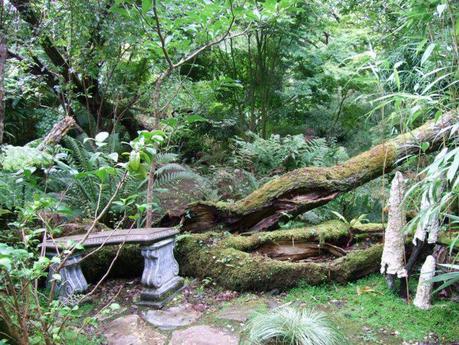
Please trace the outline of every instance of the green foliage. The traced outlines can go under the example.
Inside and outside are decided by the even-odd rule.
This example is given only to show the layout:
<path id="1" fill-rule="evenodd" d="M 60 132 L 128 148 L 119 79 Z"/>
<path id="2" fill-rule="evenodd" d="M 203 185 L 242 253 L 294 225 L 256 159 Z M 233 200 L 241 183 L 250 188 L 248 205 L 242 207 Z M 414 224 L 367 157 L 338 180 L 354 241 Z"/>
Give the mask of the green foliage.
<path id="1" fill-rule="evenodd" d="M 48 268 L 52 264 L 59 264 L 62 259 L 58 256 L 51 259 L 39 254 L 36 248 L 37 240 L 44 230 L 30 227 L 38 217 L 41 211 L 49 211 L 54 202 L 44 199 L 37 199 L 34 204 L 24 207 L 21 211 L 17 225 L 23 237 L 21 242 L 11 245 L 0 242 L 0 317 L 6 327 L 6 334 L 14 343 L 29 344 L 47 344 L 51 345 L 66 344 L 69 336 L 74 331 L 70 331 L 66 323 L 77 315 L 78 306 L 63 305 L 59 300 L 53 300 L 52 296 L 36 288 L 37 281 L 46 277 Z M 81 336 L 81 343 L 91 343 L 85 336 Z M 58 275 L 53 279 L 60 279 Z"/>
<path id="2" fill-rule="evenodd" d="M 44 108 L 39 108 L 34 110 L 33 115 L 37 122 L 35 123 L 36 133 L 39 137 L 44 137 L 48 133 L 49 133 L 53 126 L 59 121 L 63 118 L 63 115 L 52 110 Z"/>
<path id="3" fill-rule="evenodd" d="M 422 179 L 416 183 L 406 192 L 406 199 L 416 194 L 421 194 L 421 198 L 428 201 L 429 207 L 419 210 L 419 213 L 406 226 L 407 231 L 413 231 L 419 222 L 424 227 L 434 219 L 442 221 L 447 217 L 451 217 L 451 226 L 456 228 L 459 223 L 459 219 L 456 214 L 451 214 L 454 210 L 454 205 L 457 203 L 459 195 L 459 147 L 454 147 L 450 148 L 446 147 L 437 154 L 433 162 L 422 171 L 419 174 Z"/>
<path id="4" fill-rule="evenodd" d="M 40 193 L 41 191 L 37 186 L 37 181 L 30 173 L 30 171 L 26 170 L 26 175 L 11 173 L 0 171 L 0 204 L 2 209 L 6 209 L 11 211 L 20 207 L 23 207 L 28 202 L 32 200 L 34 195 Z"/>
<path id="5" fill-rule="evenodd" d="M 199 179 L 200 177 L 187 167 L 174 163 L 179 158 L 176 154 L 159 152 L 159 143 L 163 141 L 163 132 L 144 132 L 140 133 L 139 137 L 130 143 L 132 150 L 121 155 L 111 150 L 111 145 L 119 146 L 112 142 L 112 138 L 105 132 L 100 132 L 95 138 L 82 141 L 69 137 L 65 137 L 66 155 L 57 161 L 55 167 L 49 171 L 49 180 L 47 186 L 52 195 L 59 199 L 72 208 L 74 215 L 79 215 L 91 218 L 99 211 L 103 209 L 111 202 L 110 211 L 102 221 L 112 225 L 118 220 L 128 217 L 135 217 L 140 227 L 142 220 L 142 214 L 148 205 L 145 205 L 147 173 L 152 161 L 158 166 L 154 174 L 154 181 L 153 190 L 154 194 L 153 207 L 160 210 L 158 193 L 164 193 L 174 182 L 184 179 Z M 128 157 L 127 163 L 122 161 L 122 157 Z M 111 200 L 116 191 L 117 195 L 116 200 Z M 130 173 L 126 176 L 126 169 Z"/>
<path id="6" fill-rule="evenodd" d="M 239 138 L 235 139 L 235 165 L 242 167 L 250 167 L 259 174 L 265 175 L 276 169 L 280 169 L 291 170 L 297 168 L 308 166 L 326 166 L 336 164 L 347 159 L 348 157 L 344 148 L 337 145 L 333 141 L 329 144 L 325 139 L 321 138 L 307 140 L 301 135 L 287 136 L 282 138 L 278 135 L 273 135 L 268 139 L 264 139 L 250 132 L 251 142 L 245 141 Z"/>
<path id="7" fill-rule="evenodd" d="M 250 320 L 247 326 L 248 340 L 248 344 L 273 344 L 271 343 L 286 345 L 330 345 L 347 344 L 346 339 L 342 336 L 334 325 L 328 319 L 324 313 L 307 309 L 301 309 L 290 306 L 282 306 L 273 310 L 258 314 Z"/>
<path id="8" fill-rule="evenodd" d="M 112 153 L 108 154 L 104 153 L 103 147 L 92 147 L 88 142 L 85 144 L 71 137 L 67 137 L 63 139 L 67 148 L 65 157 L 56 162 L 55 168 L 50 171 L 48 187 L 50 192 L 63 193 L 55 197 L 60 198 L 74 210 L 76 214 L 80 214 L 86 217 L 91 217 L 97 212 L 106 206 L 117 187 L 123 175 L 123 171 L 116 166 L 118 156 Z M 134 179 L 130 178 L 127 183 L 123 185 L 123 189 L 129 193 L 135 192 L 134 186 L 139 184 Z"/>
<path id="9" fill-rule="evenodd" d="M 30 170 L 34 170 L 34 168 L 41 168 L 50 166 L 53 162 L 53 157 L 49 154 L 45 152 L 34 147 L 26 146 L 15 146 L 7 145 L 2 148 L 2 153 L 0 157 L 0 164 L 2 165 L 2 169 L 6 171 L 15 171 L 28 169 Z"/>

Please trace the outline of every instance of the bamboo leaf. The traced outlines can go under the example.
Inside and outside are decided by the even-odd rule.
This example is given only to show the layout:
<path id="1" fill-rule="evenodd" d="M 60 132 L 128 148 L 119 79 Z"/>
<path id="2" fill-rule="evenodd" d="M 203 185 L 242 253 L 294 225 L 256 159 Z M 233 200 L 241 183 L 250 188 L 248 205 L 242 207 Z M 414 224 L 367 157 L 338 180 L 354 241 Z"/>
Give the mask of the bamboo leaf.
<path id="1" fill-rule="evenodd" d="M 434 48 L 435 48 L 436 44 L 435 43 L 431 43 L 426 49 L 422 56 L 420 64 L 421 64 L 421 66 L 428 60 L 432 53 Z"/>

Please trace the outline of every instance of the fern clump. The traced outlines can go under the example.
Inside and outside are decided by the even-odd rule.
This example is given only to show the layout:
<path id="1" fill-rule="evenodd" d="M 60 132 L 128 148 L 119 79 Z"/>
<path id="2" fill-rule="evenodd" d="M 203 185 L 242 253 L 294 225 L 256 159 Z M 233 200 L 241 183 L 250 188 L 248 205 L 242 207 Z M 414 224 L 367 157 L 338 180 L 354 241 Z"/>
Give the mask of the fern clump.
<path id="1" fill-rule="evenodd" d="M 265 175 L 270 173 L 274 170 L 292 170 L 298 168 L 310 166 L 332 166 L 349 158 L 344 147 L 337 145 L 335 140 L 327 140 L 323 138 L 319 138 L 305 139 L 303 135 L 289 135 L 282 137 L 275 135 L 265 139 L 253 133 L 248 133 L 250 141 L 246 141 L 237 137 L 234 141 L 235 149 L 235 165 L 244 168 L 248 167 L 255 171 L 260 175 Z"/>
<path id="2" fill-rule="evenodd" d="M 282 306 L 273 310 L 263 313 L 258 314 L 250 320 L 247 326 L 247 342 L 251 345 L 343 345 L 348 343 L 344 337 L 328 319 L 324 313 L 319 312 L 307 309 L 300 309 L 289 306 Z"/>

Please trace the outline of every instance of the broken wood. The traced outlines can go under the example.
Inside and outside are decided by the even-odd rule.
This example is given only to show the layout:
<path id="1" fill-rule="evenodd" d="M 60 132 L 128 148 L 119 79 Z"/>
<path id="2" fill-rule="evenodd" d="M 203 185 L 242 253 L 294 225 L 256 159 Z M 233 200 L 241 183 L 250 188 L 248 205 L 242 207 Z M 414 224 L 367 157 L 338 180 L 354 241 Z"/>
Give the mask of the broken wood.
<path id="1" fill-rule="evenodd" d="M 391 185 L 389 200 L 389 210 L 388 223 L 385 234 L 384 247 L 381 262 L 381 273 L 387 277 L 389 288 L 393 289 L 394 281 L 395 277 L 399 278 L 403 278 L 407 277 L 407 272 L 405 268 L 405 241 L 402 229 L 406 222 L 406 219 L 402 203 L 405 191 L 405 182 L 403 176 L 400 172 L 396 172 Z"/>
<path id="2" fill-rule="evenodd" d="M 248 236 L 226 236 L 220 233 L 213 232 L 209 233 L 183 235 L 177 242 L 176 255 L 182 274 L 201 278 L 210 277 L 219 285 L 231 290 L 260 290 L 285 289 L 297 285 L 300 281 L 313 285 L 334 281 L 342 283 L 360 278 L 371 273 L 378 271 L 383 246 L 378 242 L 362 250 L 345 250 L 339 247 L 348 243 L 349 225 L 339 221 L 330 221 L 318 225 L 295 229 L 262 232 Z M 330 256 L 322 259 L 319 255 L 318 260 L 301 260 L 306 256 L 313 254 L 311 250 L 312 246 L 326 248 Z"/>
<path id="3" fill-rule="evenodd" d="M 256 251 L 257 254 L 264 255 L 272 259 L 283 261 L 295 262 L 309 258 L 324 255 L 331 255 L 335 257 L 341 257 L 346 255 L 346 251 L 339 247 L 329 243 L 305 242 L 301 241 L 296 243 L 287 240 L 266 245 L 263 246 Z"/>
<path id="4" fill-rule="evenodd" d="M 432 288 L 433 284 L 432 279 L 435 274 L 435 258 L 430 254 L 426 259 L 426 260 L 422 267 L 416 294 L 413 304 L 417 307 L 421 309 L 429 309 L 431 306 L 431 300 Z"/>
<path id="5" fill-rule="evenodd" d="M 226 230 L 232 232 L 272 230 L 277 228 L 279 221 L 300 214 L 329 202 L 342 193 L 349 191 L 390 171 L 404 162 L 409 157 L 420 152 L 420 143 L 429 142 L 429 151 L 434 151 L 449 138 L 449 133 L 445 129 L 458 121 L 458 113 L 452 111 L 445 114 L 437 121 L 429 121 L 420 127 L 410 132 L 402 134 L 352 158 L 342 164 L 331 167 L 308 167 L 295 170 L 272 180 L 243 199 L 234 203 L 220 202 L 216 203 L 208 202 L 202 202 L 191 204 L 182 217 L 184 231 L 203 232 L 212 229 Z M 171 219 L 164 218 L 162 224 L 170 224 Z"/>
<path id="6" fill-rule="evenodd" d="M 76 123 L 74 118 L 70 116 L 65 116 L 62 120 L 55 124 L 49 133 L 45 137 L 38 147 L 39 151 L 45 149 L 49 145 L 55 144 L 59 142 L 63 137 Z"/>

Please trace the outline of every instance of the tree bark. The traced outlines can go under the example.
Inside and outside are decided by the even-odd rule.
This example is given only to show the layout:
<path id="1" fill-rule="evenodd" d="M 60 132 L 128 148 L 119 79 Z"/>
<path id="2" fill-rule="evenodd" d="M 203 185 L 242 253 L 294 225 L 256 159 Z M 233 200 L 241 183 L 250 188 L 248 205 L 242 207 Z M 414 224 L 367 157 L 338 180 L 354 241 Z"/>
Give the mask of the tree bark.
<path id="1" fill-rule="evenodd" d="M 0 3 L 1 18 L 0 19 L 0 144 L 2 144 L 4 139 L 5 113 L 5 104 L 4 100 L 5 96 L 4 80 L 5 66 L 7 55 L 7 43 L 5 30 L 3 21 L 3 17 L 4 5 L 3 0 L 1 0 Z"/>
<path id="2" fill-rule="evenodd" d="M 153 219 L 153 192 L 155 180 L 156 163 L 153 158 L 152 161 L 148 175 L 147 190 L 147 205 L 146 217 L 145 226 L 146 228 L 150 228 L 152 227 Z"/>
<path id="3" fill-rule="evenodd" d="M 203 202 L 191 204 L 185 212 L 182 220 L 185 231 L 196 232 L 202 232 L 211 229 L 223 229 L 231 232 L 271 230 L 276 228 L 281 220 L 298 215 L 314 208 L 325 204 L 334 199 L 342 193 L 347 192 L 393 170 L 397 166 L 401 165 L 409 157 L 420 152 L 420 143 L 429 142 L 429 151 L 434 151 L 450 137 L 447 128 L 458 121 L 458 114 L 455 110 L 445 114 L 437 121 L 429 121 L 420 127 L 406 134 L 402 134 L 352 158 L 342 164 L 331 167 L 308 167 L 295 170 L 272 180 L 240 201 L 233 203 L 217 202 L 219 203 Z M 162 224 L 169 224 L 172 220 L 165 217 Z"/>
<path id="4" fill-rule="evenodd" d="M 429 309 L 431 306 L 431 302 L 433 282 L 431 281 L 435 274 L 435 264 L 436 266 L 435 258 L 431 255 L 429 255 L 426 260 L 421 269 L 421 273 L 419 279 L 416 295 L 413 304 L 417 307 L 421 309 Z"/>
<path id="5" fill-rule="evenodd" d="M 62 120 L 55 124 L 49 133 L 45 137 L 38 147 L 39 150 L 42 150 L 48 146 L 59 142 L 62 138 L 75 124 L 75 119 L 70 116 L 65 116 Z"/>

